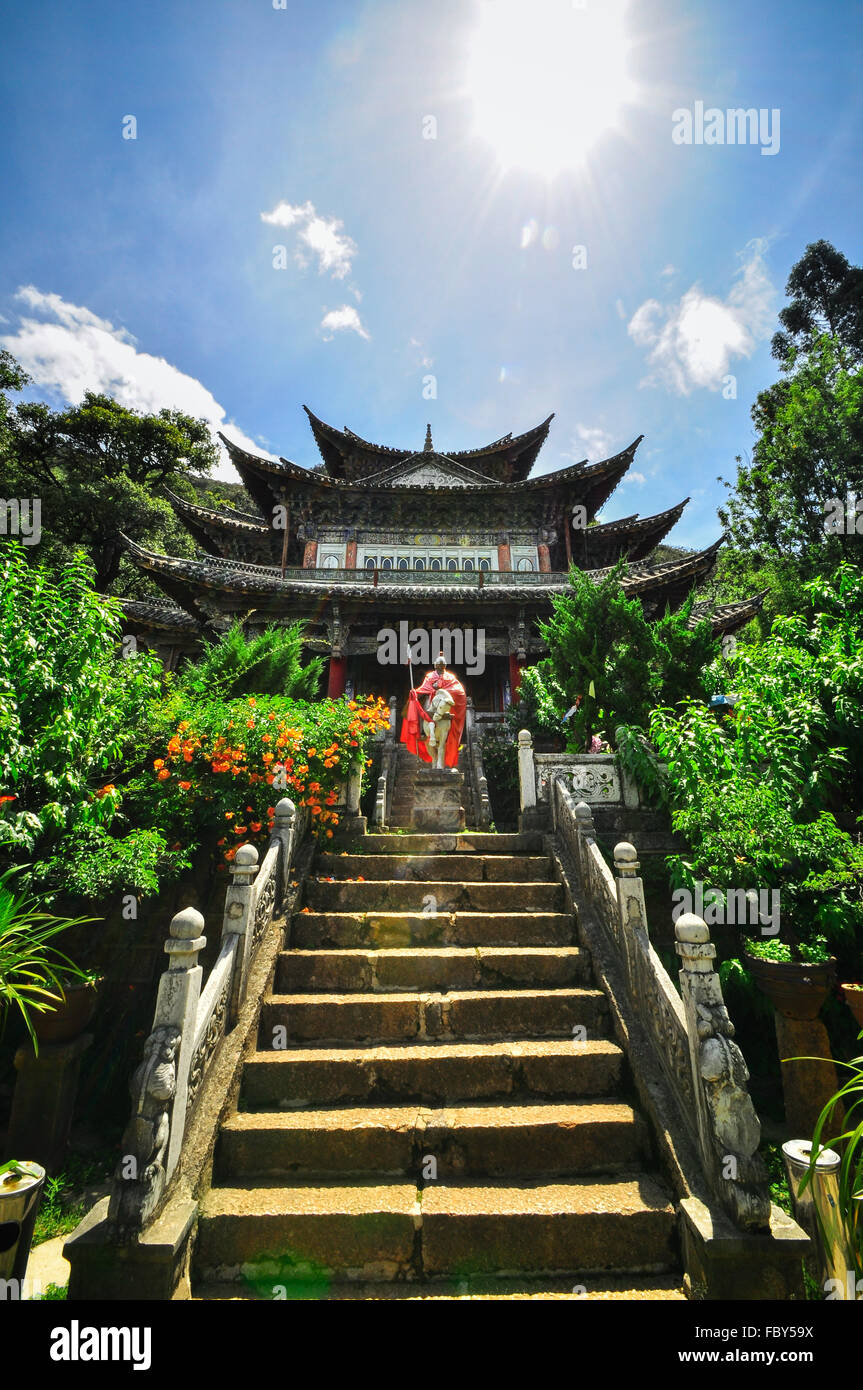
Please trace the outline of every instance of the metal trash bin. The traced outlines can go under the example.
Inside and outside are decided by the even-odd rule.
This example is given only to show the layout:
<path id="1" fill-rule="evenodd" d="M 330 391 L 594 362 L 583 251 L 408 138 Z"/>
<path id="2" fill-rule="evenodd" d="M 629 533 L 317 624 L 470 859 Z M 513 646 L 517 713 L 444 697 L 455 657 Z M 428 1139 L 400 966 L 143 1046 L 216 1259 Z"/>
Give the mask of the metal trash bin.
<path id="1" fill-rule="evenodd" d="M 0 1279 L 17 1281 L 18 1297 L 22 1288 L 28 1262 L 32 1237 L 47 1170 L 35 1163 L 13 1161 L 0 1167 Z"/>
<path id="2" fill-rule="evenodd" d="M 829 1279 L 839 1281 L 840 1288 L 845 1289 L 849 1268 L 854 1266 L 847 1251 L 843 1219 L 839 1206 L 838 1173 L 841 1161 L 839 1154 L 828 1148 L 822 1148 L 816 1161 L 814 1175 L 801 1197 L 799 1190 L 804 1175 L 810 1169 L 811 1141 L 793 1140 L 782 1144 L 782 1153 L 795 1210 L 795 1217 L 812 1238 L 821 1268 L 822 1283 Z"/>

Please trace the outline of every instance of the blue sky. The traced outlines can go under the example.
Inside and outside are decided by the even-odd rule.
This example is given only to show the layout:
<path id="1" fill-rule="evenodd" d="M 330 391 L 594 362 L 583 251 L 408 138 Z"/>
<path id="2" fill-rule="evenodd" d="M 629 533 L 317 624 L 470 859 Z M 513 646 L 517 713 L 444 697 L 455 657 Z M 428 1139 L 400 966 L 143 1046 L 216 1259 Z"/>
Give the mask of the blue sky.
<path id="1" fill-rule="evenodd" d="M 313 0 L 214 0 L 140 6 L 49 2 L 6 8 L 0 98 L 3 119 L 0 338 L 36 376 L 39 394 L 57 403 L 101 388 L 142 409 L 174 404 L 230 429 L 250 446 L 311 465 L 318 457 L 301 405 L 376 442 L 419 449 L 429 420 L 439 449 L 469 449 L 557 414 L 539 463 L 543 470 L 603 457 L 645 434 L 631 476 L 606 506 L 606 517 L 659 510 L 689 494 L 694 499 L 670 540 L 705 545 L 719 535 L 717 474 L 733 475 L 734 456 L 752 447 L 751 403 L 777 373 L 768 350 L 788 271 L 808 242 L 823 237 L 860 263 L 859 131 L 863 120 L 863 12 L 856 2 L 633 0 L 620 14 L 620 43 L 591 50 L 571 0 L 492 0 L 500 14 L 530 14 L 530 32 L 499 50 L 490 79 L 476 72 L 498 35 L 479 0 L 370 0 L 368 4 Z M 763 154 L 760 145 L 675 144 L 672 113 L 696 104 L 780 110 L 778 153 Z M 599 127 L 624 70 L 627 100 L 582 150 L 584 128 L 543 128 L 549 92 L 587 92 Z M 526 165 L 508 165 L 502 129 L 511 119 L 537 133 Z M 122 138 L 127 116 L 136 118 L 136 139 Z M 488 103 L 511 93 L 496 118 Z"/>

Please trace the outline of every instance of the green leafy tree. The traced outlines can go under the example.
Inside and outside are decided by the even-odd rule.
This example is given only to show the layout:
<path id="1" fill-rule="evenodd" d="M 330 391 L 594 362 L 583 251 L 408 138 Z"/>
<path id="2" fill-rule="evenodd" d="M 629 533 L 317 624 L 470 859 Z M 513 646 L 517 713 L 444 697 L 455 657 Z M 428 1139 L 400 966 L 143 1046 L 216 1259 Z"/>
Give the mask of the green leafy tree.
<path id="1" fill-rule="evenodd" d="M 717 663 L 710 676 L 726 672 L 738 697 L 733 716 L 720 722 L 698 701 L 686 701 L 675 710 L 657 708 L 650 717 L 649 734 L 655 753 L 665 766 L 664 793 L 676 830 L 685 835 L 691 852 L 672 863 L 677 880 L 692 888 L 696 879 L 719 889 L 776 887 L 782 895 L 782 937 L 777 946 L 807 959 L 825 958 L 832 949 L 854 979 L 860 971 L 863 934 L 863 847 L 837 823 L 836 814 L 860 811 L 863 744 L 863 572 L 845 564 L 829 579 L 812 580 L 803 593 L 807 613 L 777 617 L 769 639 L 759 646 L 740 646 L 724 666 Z M 762 947 L 775 954 L 776 942 Z"/>
<path id="2" fill-rule="evenodd" d="M 202 697 L 234 698 L 245 695 L 282 695 L 304 700 L 313 699 L 318 692 L 324 658 L 314 656 L 303 666 L 303 642 L 304 626 L 301 622 L 283 626 L 274 624 L 246 636 L 242 621 L 235 621 L 219 638 L 207 644 L 201 658 L 186 667 L 179 677 L 179 683 L 188 693 Z"/>
<path id="3" fill-rule="evenodd" d="M 45 565 L 30 563 L 17 540 L 0 545 L 0 854 L 12 862 L 33 864 L 33 883 L 50 892 L 64 885 L 87 858 L 95 866 L 101 853 L 112 850 L 121 881 L 133 889 L 164 854 L 165 844 L 134 830 L 119 838 L 117 833 L 122 824 L 118 772 L 163 681 L 159 661 L 144 651 L 124 658 L 120 655 L 120 619 L 117 603 L 94 592 L 92 565 L 79 552 L 56 579 Z"/>
<path id="4" fill-rule="evenodd" d="M 4 449 L 9 491 L 41 500 L 44 553 L 59 567 L 79 544 L 86 548 L 95 566 L 97 589 L 108 592 L 117 579 L 123 555 L 120 531 L 141 542 L 170 538 L 179 552 L 190 553 L 190 544 L 160 489 L 192 474 L 207 474 L 218 457 L 207 423 L 170 408 L 149 415 L 124 407 L 108 396 L 87 392 L 81 404 L 56 412 L 43 403 L 23 401 L 11 408 L 5 395 L 0 412 L 0 448 Z M 27 382 L 9 355 L 0 365 L 0 390 L 19 390 Z"/>
<path id="5" fill-rule="evenodd" d="M 776 587 L 781 602 L 793 610 L 801 581 L 832 570 L 843 559 L 859 562 L 863 541 L 856 527 L 863 517 L 848 513 L 849 500 L 863 492 L 863 273 L 826 241 L 811 244 L 790 273 L 786 289 L 790 301 L 778 314 L 783 328 L 773 338 L 772 352 L 781 364 L 782 379 L 760 393 L 751 412 L 757 436 L 750 460 L 738 457 L 736 482 L 724 482 L 730 496 L 718 513 L 736 548 L 770 574 L 771 610 Z"/>
<path id="6" fill-rule="evenodd" d="M 579 702 L 571 721 L 578 747 L 586 747 L 595 732 L 612 735 L 617 724 L 645 725 L 651 709 L 661 700 L 675 701 L 685 694 L 704 694 L 702 669 L 718 652 L 718 642 L 706 620 L 689 627 L 692 611 L 691 597 L 676 613 L 669 613 L 652 623 L 645 618 L 641 601 L 627 598 L 620 583 L 625 564 L 621 562 L 598 583 L 582 572 L 572 568 L 568 592 L 552 597 L 553 617 L 539 627 L 549 649 L 549 669 L 569 705 Z"/>
<path id="7" fill-rule="evenodd" d="M 821 336 L 827 334 L 836 342 L 848 362 L 863 363 L 863 268 L 852 266 L 844 255 L 824 239 L 807 246 L 805 253 L 791 270 L 786 285 L 786 294 L 791 301 L 778 312 L 782 329 L 774 335 L 771 347 L 773 356 L 784 364 L 793 362 L 796 354 L 812 352 Z"/>

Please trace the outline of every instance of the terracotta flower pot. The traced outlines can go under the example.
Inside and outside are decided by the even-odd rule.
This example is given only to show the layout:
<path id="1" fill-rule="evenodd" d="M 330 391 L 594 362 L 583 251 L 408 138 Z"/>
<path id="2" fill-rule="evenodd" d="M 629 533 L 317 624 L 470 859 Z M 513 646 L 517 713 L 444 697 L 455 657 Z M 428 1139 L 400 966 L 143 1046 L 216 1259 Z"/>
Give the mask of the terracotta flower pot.
<path id="1" fill-rule="evenodd" d="M 859 1028 L 863 1029 L 863 985 L 856 983 L 843 983 L 841 987 L 844 1000 L 855 1019 Z"/>
<path id="2" fill-rule="evenodd" d="M 817 1018 L 835 977 L 835 957 L 825 962 L 778 962 L 756 957 L 745 951 L 746 967 L 760 988 L 771 1000 L 778 1013 L 788 1018 L 810 1020 Z"/>
<path id="3" fill-rule="evenodd" d="M 70 1042 L 76 1038 L 86 1029 L 94 1014 L 98 997 L 98 982 L 87 982 L 65 986 L 65 1000 L 46 1012 L 33 1014 L 32 1018 L 34 1030 L 40 1043 L 55 1044 Z"/>

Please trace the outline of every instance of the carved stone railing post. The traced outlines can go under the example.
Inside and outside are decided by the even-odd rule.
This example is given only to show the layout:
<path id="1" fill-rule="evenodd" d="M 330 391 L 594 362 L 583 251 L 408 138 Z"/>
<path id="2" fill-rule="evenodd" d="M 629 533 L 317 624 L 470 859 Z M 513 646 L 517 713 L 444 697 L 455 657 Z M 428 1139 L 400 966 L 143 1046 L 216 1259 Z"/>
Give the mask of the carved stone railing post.
<path id="1" fill-rule="evenodd" d="M 465 727 L 469 735 L 473 730 L 475 725 L 475 710 L 472 697 L 468 696 L 466 703 L 466 712 Z"/>
<path id="2" fill-rule="evenodd" d="M 173 1110 L 165 1169 L 166 1180 L 170 1179 L 179 1157 L 184 1136 L 188 1078 L 193 1049 L 198 1003 L 201 991 L 202 969 L 198 962 L 199 953 L 207 943 L 203 934 L 204 918 L 200 912 L 190 907 L 175 915 L 169 927 L 170 935 L 163 948 L 169 957 L 169 969 L 161 976 L 154 1018 L 154 1030 L 160 1027 L 177 1027 L 180 1031 Z"/>
<path id="3" fill-rule="evenodd" d="M 346 816 L 355 816 L 359 815 L 360 804 L 362 773 L 362 764 L 352 764 L 347 782 L 346 801 Z"/>
<path id="4" fill-rule="evenodd" d="M 134 1239 L 156 1210 L 179 1157 L 185 1128 L 187 1091 L 202 973 L 197 959 L 207 940 L 201 933 L 205 921 L 199 912 L 189 907 L 173 917 L 165 947 L 170 967 L 161 975 L 152 1029 L 144 1046 L 143 1058 L 131 1080 L 132 1113 L 121 1143 L 121 1154 L 112 1182 L 108 1218 L 122 1244 Z"/>
<path id="5" fill-rule="evenodd" d="M 491 811 L 487 779 L 481 771 L 477 781 L 477 790 L 479 806 L 479 828 L 486 831 L 491 823 Z M 478 767 L 482 767 L 481 761 Z"/>
<path id="6" fill-rule="evenodd" d="M 386 824 L 387 780 L 387 775 L 386 771 L 382 771 L 378 778 L 374 813 L 373 820 L 376 826 L 381 827 Z"/>
<path id="7" fill-rule="evenodd" d="M 639 863 L 636 849 L 630 842 L 621 842 L 615 846 L 614 861 L 618 876 L 616 882 L 620 922 L 619 943 L 626 971 L 629 996 L 636 1000 L 639 993 L 639 972 L 636 966 L 636 953 L 640 944 L 643 951 L 648 944 L 647 918 L 643 882 L 638 875 Z"/>
<path id="8" fill-rule="evenodd" d="M 521 730 L 518 735 L 518 758 L 520 801 L 520 808 L 522 812 L 534 808 L 537 802 L 536 791 L 536 781 L 532 738 L 529 730 Z"/>
<path id="9" fill-rule="evenodd" d="M 280 904 L 288 888 L 290 867 L 294 843 L 296 820 L 296 806 L 289 798 L 283 798 L 276 804 L 273 833 L 280 841 L 280 866 L 278 904 Z"/>
<path id="10" fill-rule="evenodd" d="M 242 1000 L 252 946 L 252 911 L 253 883 L 258 870 L 259 857 L 257 849 L 252 844 L 243 844 L 237 850 L 231 866 L 232 881 L 227 890 L 222 932 L 222 939 L 231 934 L 239 937 L 235 961 L 234 974 L 230 992 L 229 1025 L 236 1019 Z"/>
<path id="11" fill-rule="evenodd" d="M 715 1190 L 740 1228 L 752 1230 L 768 1229 L 770 1218 L 770 1201 L 766 1170 L 758 1152 L 761 1129 L 747 1086 L 749 1075 L 742 1053 L 733 1039 L 734 1029 L 723 1001 L 720 981 L 714 966 L 716 951 L 710 940 L 708 927 L 700 917 L 687 912 L 675 921 L 676 950 L 681 962 L 679 977 L 686 1019 L 702 1164 Z"/>
<path id="12" fill-rule="evenodd" d="M 577 833 L 577 843 L 576 847 L 578 864 L 580 878 L 586 892 L 590 894 L 591 890 L 585 850 L 587 840 L 595 840 L 596 834 L 591 809 L 587 803 L 582 801 L 576 804 L 575 811 Z"/>
<path id="13" fill-rule="evenodd" d="M 391 696 L 389 700 L 389 729 L 390 735 L 394 738 L 397 733 L 397 716 L 398 702 L 396 696 Z"/>

